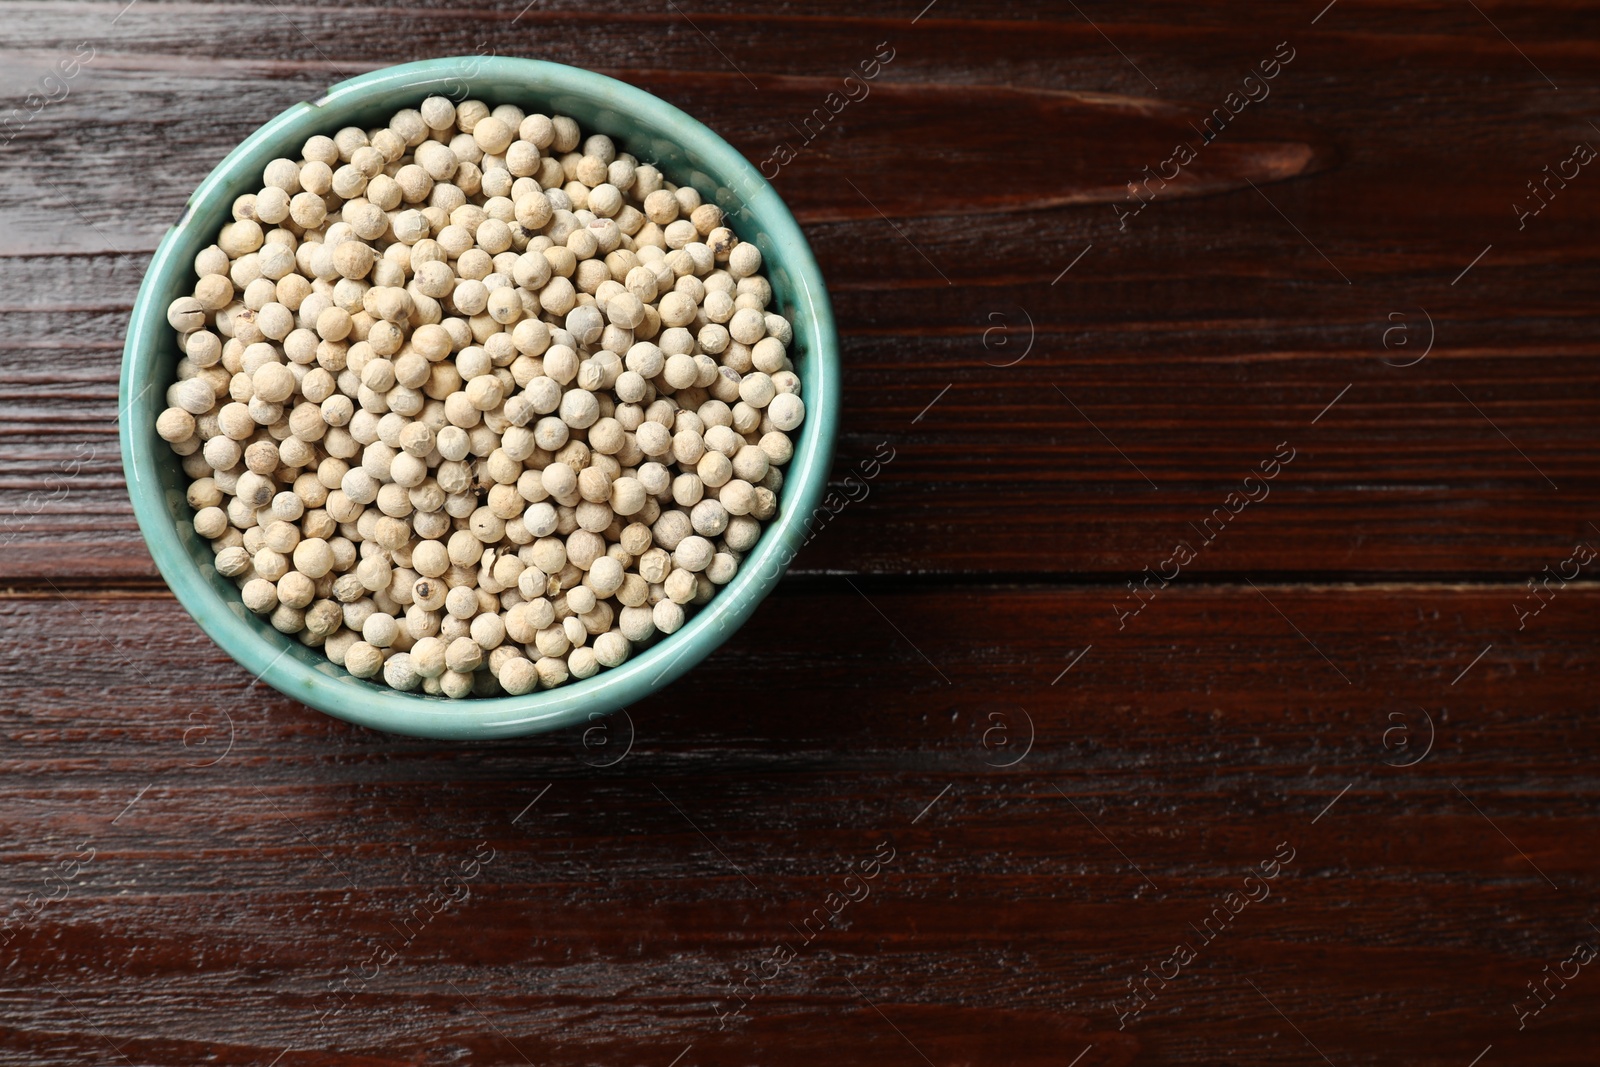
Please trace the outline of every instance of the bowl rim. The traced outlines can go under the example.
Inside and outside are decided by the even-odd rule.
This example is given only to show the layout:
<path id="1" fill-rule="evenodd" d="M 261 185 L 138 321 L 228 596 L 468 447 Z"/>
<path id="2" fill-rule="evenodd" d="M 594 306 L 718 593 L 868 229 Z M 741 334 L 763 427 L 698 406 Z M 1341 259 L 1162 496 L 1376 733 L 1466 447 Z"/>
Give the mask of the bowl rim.
<path id="1" fill-rule="evenodd" d="M 146 270 L 130 318 L 119 382 L 119 437 L 127 486 L 139 528 L 160 572 L 181 605 L 229 657 L 276 690 L 334 717 L 382 731 L 448 740 L 481 740 L 545 732 L 610 713 L 670 684 L 719 646 L 775 587 L 801 543 L 826 487 L 839 418 L 840 372 L 837 335 L 828 295 L 815 256 L 788 207 L 754 165 L 712 130 L 672 104 L 625 82 L 569 65 L 515 57 L 457 55 L 387 67 L 337 83 L 315 102 L 298 102 L 261 125 L 223 158 L 189 196 L 183 216 L 162 238 Z M 306 138 L 338 128 L 388 94 L 407 90 L 419 100 L 433 91 L 520 82 L 534 98 L 574 94 L 588 98 L 597 109 L 623 109 L 646 129 L 660 133 L 727 184 L 766 236 L 764 259 L 777 246 L 780 266 L 791 278 L 794 317 L 805 316 L 814 342 L 807 386 L 807 415 L 780 497 L 781 508 L 734 578 L 677 630 L 621 664 L 583 680 L 524 695 L 451 700 L 364 682 L 325 662 L 328 674 L 289 652 L 303 646 L 221 596 L 180 540 L 171 502 L 158 477 L 165 445 L 152 428 L 165 397 L 147 395 L 173 353 L 161 290 L 177 272 L 193 270 L 180 247 L 195 236 L 197 206 L 223 196 L 231 203 L 252 160 L 264 151 L 297 148 Z M 505 97 L 503 88 L 484 95 Z"/>

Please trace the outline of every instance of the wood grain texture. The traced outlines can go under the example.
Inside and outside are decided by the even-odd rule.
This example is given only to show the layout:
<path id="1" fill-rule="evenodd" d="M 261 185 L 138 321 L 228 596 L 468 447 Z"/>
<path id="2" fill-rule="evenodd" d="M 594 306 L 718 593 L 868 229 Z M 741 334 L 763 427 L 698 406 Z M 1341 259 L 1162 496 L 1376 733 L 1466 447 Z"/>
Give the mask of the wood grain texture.
<path id="1" fill-rule="evenodd" d="M 1296 1026 L 1337 1064 L 1464 1064 L 1491 1042 L 1507 1062 L 1573 1063 L 1596 1015 L 1596 993 L 1578 979 L 1520 1033 L 1511 1005 L 1588 930 L 1599 872 L 1593 643 L 1600 586 L 1569 587 L 1520 634 L 1507 624 L 1517 588 L 1173 587 L 1122 634 L 1104 632 L 1103 589 L 898 590 L 830 581 L 783 591 L 691 677 L 630 710 L 635 741 L 624 759 L 625 721 L 513 744 L 440 747 L 346 727 L 251 684 L 167 598 L 47 593 L 0 603 L 15 654 L 7 668 L 1 888 L 9 901 L 48 891 L 51 865 L 94 848 L 68 893 L 18 929 L 0 988 L 0 1062 L 50 1064 L 107 1054 L 90 1021 L 137 1063 L 265 1063 L 287 1046 L 291 1063 L 519 1062 L 507 1039 L 535 1062 L 667 1064 L 688 1044 L 695 1063 L 920 1062 L 894 1026 L 934 1063 L 1061 1064 L 1093 1043 L 1082 1064 L 1314 1062 Z M 722 1030 L 727 987 L 757 965 L 883 841 L 895 851 L 866 900 L 849 906 Z M 1246 907 L 1209 946 L 1190 930 L 1284 842 L 1293 853 L 1264 902 Z M 1202 946 L 1198 960 L 1120 1031 L 1127 982 L 1186 940 Z M 400 934 L 394 928 L 483 842 L 492 853 L 462 900 Z M 70 645 L 76 669 L 46 678 L 32 667 Z M 347 1006 L 318 1023 L 347 967 L 355 974 Z"/>
<path id="2" fill-rule="evenodd" d="M 1597 202 L 1578 178 L 1520 231 L 1511 204 L 1590 129 L 1591 15 L 1551 6 L 1537 20 L 1499 9 L 1384 8 L 1343 0 L 1320 20 L 1274 7 L 1198 11 L 1158 4 L 1135 18 L 1085 8 L 1094 25 L 1021 5 L 987 9 L 982 20 L 943 2 L 921 20 L 817 5 L 761 17 L 737 6 L 603 16 L 563 10 L 429 12 L 353 7 L 164 5 L 140 0 L 109 28 L 105 5 L 24 4 L 2 83 L 20 98 L 61 50 L 99 41 L 68 97 L 21 130 L 10 147 L 30 162 L 0 174 L 1 322 L 0 509 L 8 516 L 6 578 L 153 575 L 122 493 L 111 421 L 122 333 L 146 254 L 203 173 L 255 124 L 340 77 L 414 55 L 497 49 L 580 63 L 628 78 L 703 117 L 759 164 L 884 40 L 895 51 L 866 98 L 848 105 L 775 179 L 797 209 L 829 279 L 844 337 L 846 408 L 838 478 L 886 438 L 904 458 L 796 565 L 803 571 L 1132 574 L 1212 508 L 1281 440 L 1304 441 L 1308 462 L 1203 565 L 1228 573 L 1524 578 L 1589 527 L 1600 438 L 1591 288 Z M 1210 145 L 1192 129 L 1283 41 L 1296 57 Z M 1179 137 L 1199 145 L 1197 160 L 1122 227 L 1109 197 L 1167 158 Z M 1097 25 L 1155 82 L 1155 89 L 1099 35 Z M 705 39 L 709 37 L 761 87 L 753 90 Z M 61 539 L 99 551 L 57 552 Z M 79 135 L 43 150 L 56 131 Z"/>
<path id="3" fill-rule="evenodd" d="M 0 96 L 19 108 L 57 59 L 90 41 L 96 56 L 36 120 L 7 126 L 0 180 L 0 959 L 0 1065 L 334 1064 L 913 1065 L 1589 1064 L 1600 1008 L 1589 967 L 1538 1002 L 1529 989 L 1598 932 L 1596 666 L 1600 590 L 1587 566 L 1570 584 L 1526 585 L 1600 537 L 1600 403 L 1593 287 L 1600 211 L 1587 169 L 1520 226 L 1513 205 L 1581 140 L 1600 145 L 1600 10 L 1564 2 L 1033 2 L 538 4 L 192 3 L 32 0 L 7 5 Z M 125 322 L 149 254 L 195 184 L 251 128 L 341 78 L 412 58 L 493 51 L 574 63 L 627 79 L 704 119 L 760 167 L 786 142 L 798 152 L 776 174 L 826 273 L 842 332 L 846 395 L 831 517 L 751 624 L 685 679 L 621 717 L 519 743 L 451 746 L 379 735 L 320 716 L 254 682 L 203 635 L 161 587 L 131 519 L 116 445 L 116 381 Z M 1295 58 L 1140 212 L 1126 185 L 1157 167 L 1284 42 Z M 805 121 L 882 42 L 895 52 L 870 89 L 809 138 Z M 884 843 L 895 851 L 859 903 L 828 899 Z M 1260 903 L 1226 906 L 1282 847 L 1293 850 Z M 1263 498 L 1240 504 L 1245 476 L 1289 452 Z M 883 442 L 896 457 L 864 488 L 848 480 Z M 1156 979 L 1181 942 L 1199 949 L 1177 978 Z M 1195 553 L 1165 585 L 1180 541 Z"/>

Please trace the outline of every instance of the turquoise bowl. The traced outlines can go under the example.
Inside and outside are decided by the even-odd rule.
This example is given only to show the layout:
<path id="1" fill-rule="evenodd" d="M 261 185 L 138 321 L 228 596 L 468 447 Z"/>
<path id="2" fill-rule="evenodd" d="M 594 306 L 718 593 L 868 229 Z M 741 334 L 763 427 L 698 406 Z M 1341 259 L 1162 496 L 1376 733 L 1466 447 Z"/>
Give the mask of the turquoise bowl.
<path id="1" fill-rule="evenodd" d="M 390 67 L 341 82 L 315 102 L 295 104 L 256 130 L 215 167 L 189 198 L 185 214 L 158 245 L 135 302 L 125 345 L 119 395 L 120 437 L 125 473 L 138 524 L 160 571 L 181 604 L 230 657 L 281 693 L 344 720 L 387 732 L 451 740 L 502 738 L 553 730 L 620 709 L 671 683 L 714 650 L 746 620 L 776 584 L 806 535 L 806 520 L 818 507 L 826 485 L 839 416 L 840 380 L 838 345 L 831 308 L 820 270 L 794 217 L 771 186 L 739 152 L 694 118 L 649 93 L 608 77 L 566 65 L 517 58 L 464 56 Z M 176 338 L 164 315 L 170 301 L 192 290 L 194 256 L 214 240 L 237 195 L 258 189 L 264 164 L 280 156 L 296 157 L 307 138 L 353 124 L 369 128 L 434 93 L 573 116 L 587 133 L 608 133 L 625 150 L 724 208 L 737 235 L 758 245 L 778 308 L 794 323 L 792 351 L 808 408 L 780 496 L 780 509 L 735 577 L 681 628 L 617 667 L 551 690 L 515 697 L 453 699 L 398 692 L 348 675 L 315 650 L 281 634 L 243 607 L 236 586 L 216 573 L 209 545 L 194 532 L 182 466 L 153 428 L 177 369 Z"/>

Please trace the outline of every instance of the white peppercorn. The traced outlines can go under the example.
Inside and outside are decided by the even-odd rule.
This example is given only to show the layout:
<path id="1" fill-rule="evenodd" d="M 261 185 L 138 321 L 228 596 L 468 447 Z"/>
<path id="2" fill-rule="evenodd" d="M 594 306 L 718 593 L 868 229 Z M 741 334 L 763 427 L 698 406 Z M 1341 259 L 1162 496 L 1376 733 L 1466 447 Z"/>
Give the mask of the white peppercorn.
<path id="1" fill-rule="evenodd" d="M 766 409 L 775 429 L 786 433 L 799 427 L 805 416 L 805 406 L 799 395 L 791 392 L 774 394 Z"/>
<path id="2" fill-rule="evenodd" d="M 535 690 L 539 684 L 540 676 L 533 662 L 522 656 L 506 661 L 498 674 L 499 681 L 509 695 L 518 696 L 527 694 Z"/>
<path id="3" fill-rule="evenodd" d="M 274 582 L 264 577 L 256 577 L 247 581 L 241 590 L 241 597 L 247 609 L 259 614 L 269 612 L 277 606 L 278 600 L 277 588 Z"/>
<path id="4" fill-rule="evenodd" d="M 383 612 L 374 612 L 366 619 L 361 628 L 363 640 L 377 648 L 385 648 L 394 643 L 400 632 L 399 624 L 393 615 Z"/>
<path id="5" fill-rule="evenodd" d="M 430 96 L 370 131 L 350 126 L 265 165 L 259 189 L 239 197 L 215 244 L 195 256 L 196 285 L 167 308 L 183 358 L 155 429 L 183 459 L 196 531 L 213 543 L 217 573 L 237 582 L 246 607 L 363 678 L 455 697 L 545 689 L 623 663 L 638 644 L 682 627 L 686 612 L 731 579 L 771 516 L 805 411 L 791 353 L 795 330 L 773 305 L 760 253 L 728 229 L 721 209 L 565 117 Z"/>
<path id="6" fill-rule="evenodd" d="M 420 683 L 421 677 L 412 664 L 410 655 L 405 652 L 399 652 L 387 658 L 383 664 L 383 674 L 385 682 L 392 688 L 403 691 L 415 689 Z"/>
<path id="7" fill-rule="evenodd" d="M 375 676 L 383 669 L 385 661 L 382 650 L 364 641 L 358 641 L 348 646 L 344 654 L 344 666 L 349 673 L 358 678 L 369 678 Z"/>
<path id="8" fill-rule="evenodd" d="M 652 621 L 656 629 L 664 634 L 670 634 L 681 628 L 685 620 L 685 613 L 680 604 L 670 599 L 663 599 L 655 604 L 652 610 Z"/>

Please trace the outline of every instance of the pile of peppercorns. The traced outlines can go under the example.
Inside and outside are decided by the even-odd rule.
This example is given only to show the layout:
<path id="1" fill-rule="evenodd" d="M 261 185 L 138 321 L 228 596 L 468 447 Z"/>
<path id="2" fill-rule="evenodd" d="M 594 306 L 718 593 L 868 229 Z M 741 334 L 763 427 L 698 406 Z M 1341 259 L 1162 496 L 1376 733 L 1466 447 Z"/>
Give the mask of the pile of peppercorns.
<path id="1" fill-rule="evenodd" d="M 566 118 L 433 96 L 379 128 L 310 138 L 299 161 L 280 157 L 265 167 L 261 191 L 239 197 L 216 242 L 196 256 L 194 290 L 167 310 L 183 354 L 156 429 L 182 459 L 197 533 L 211 542 L 217 571 L 237 583 L 245 606 L 358 677 L 451 697 L 528 693 L 621 664 L 643 643 L 683 626 L 686 606 L 705 603 L 732 578 L 773 514 L 805 408 L 789 353 L 792 325 L 774 309 L 759 250 L 727 229 L 721 209 Z"/>

